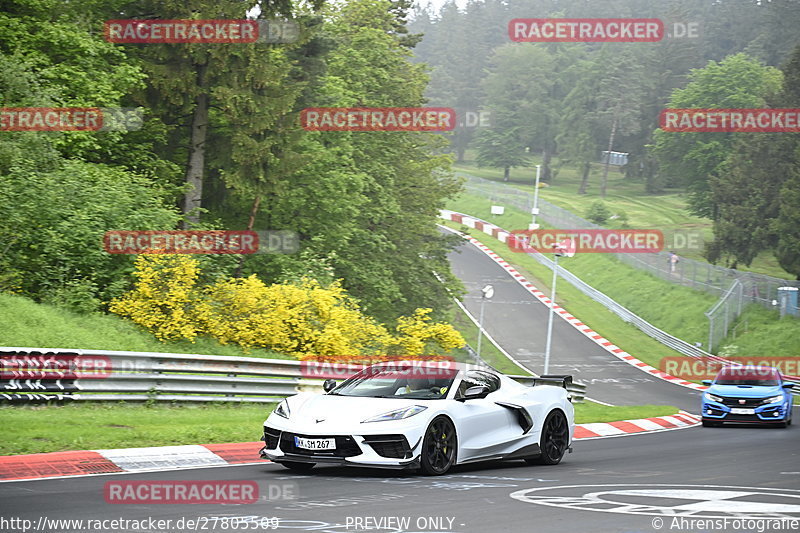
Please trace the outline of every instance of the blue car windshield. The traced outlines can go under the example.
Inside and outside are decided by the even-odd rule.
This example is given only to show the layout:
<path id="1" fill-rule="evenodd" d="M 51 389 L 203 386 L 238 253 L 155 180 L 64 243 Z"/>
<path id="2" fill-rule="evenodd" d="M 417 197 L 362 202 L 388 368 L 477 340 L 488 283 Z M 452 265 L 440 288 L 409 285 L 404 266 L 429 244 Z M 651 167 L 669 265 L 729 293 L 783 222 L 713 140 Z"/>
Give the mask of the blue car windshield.
<path id="1" fill-rule="evenodd" d="M 719 372 L 714 382 L 717 385 L 737 385 L 760 386 L 775 386 L 780 385 L 781 381 L 780 376 L 776 369 L 769 367 L 726 367 Z"/>
<path id="2" fill-rule="evenodd" d="M 779 380 L 771 379 L 728 379 L 717 379 L 714 384 L 721 385 L 738 385 L 761 386 L 776 386 L 780 384 Z"/>
<path id="3" fill-rule="evenodd" d="M 440 399 L 444 398 L 452 385 L 455 377 L 455 372 L 444 372 L 436 373 L 432 371 L 420 372 L 418 368 L 394 367 L 383 369 L 371 367 L 348 379 L 333 390 L 329 394 L 334 395 L 381 398 L 428 399 Z"/>

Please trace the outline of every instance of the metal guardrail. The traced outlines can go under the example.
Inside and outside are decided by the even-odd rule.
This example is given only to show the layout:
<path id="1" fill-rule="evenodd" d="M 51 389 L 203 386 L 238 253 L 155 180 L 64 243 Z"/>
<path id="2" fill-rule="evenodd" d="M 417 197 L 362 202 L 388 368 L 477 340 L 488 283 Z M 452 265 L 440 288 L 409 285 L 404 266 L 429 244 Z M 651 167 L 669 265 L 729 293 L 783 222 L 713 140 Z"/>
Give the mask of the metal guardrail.
<path id="1" fill-rule="evenodd" d="M 304 366 L 302 361 L 169 353 L 56 349 L 20 347 L 1 347 L 0 353 L 0 402 L 19 403 L 66 401 L 172 401 L 273 403 L 284 397 L 307 391 L 321 391 L 323 380 L 310 378 L 317 370 L 326 371 L 324 363 L 319 368 Z M 336 371 L 345 373 L 362 369 L 362 365 L 336 365 Z M 520 381 L 536 379 L 531 376 L 511 376 Z M 25 370 L 17 371 L 18 362 L 24 362 Z M 582 397 L 578 386 L 574 398 Z"/>
<path id="2" fill-rule="evenodd" d="M 0 347 L 0 360 L 10 360 L 12 356 L 23 358 L 26 353 L 35 366 L 51 357 L 52 362 L 39 372 L 28 371 L 15 378 L 15 371 L 3 365 L 3 377 L 0 381 L 0 400 L 11 402 L 50 401 L 148 401 L 260 402 L 266 403 L 307 390 L 321 390 L 322 380 L 303 379 L 300 361 L 187 354 L 86 350 L 47 349 L 19 347 Z M 89 362 L 92 368 L 73 368 Z M 58 361 L 62 371 L 52 371 Z"/>

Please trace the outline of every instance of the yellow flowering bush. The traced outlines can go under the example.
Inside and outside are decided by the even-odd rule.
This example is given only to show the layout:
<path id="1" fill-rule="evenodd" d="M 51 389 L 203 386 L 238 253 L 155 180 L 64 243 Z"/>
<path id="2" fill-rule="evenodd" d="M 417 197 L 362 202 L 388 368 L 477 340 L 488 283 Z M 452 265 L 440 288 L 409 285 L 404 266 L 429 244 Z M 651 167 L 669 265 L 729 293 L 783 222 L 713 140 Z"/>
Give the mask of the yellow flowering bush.
<path id="1" fill-rule="evenodd" d="M 111 302 L 110 311 L 133 320 L 162 340 L 185 339 L 192 340 L 201 335 L 209 335 L 223 344 L 235 343 L 246 350 L 253 348 L 266 348 L 302 359 L 329 362 L 372 362 L 389 359 L 439 355 L 466 344 L 460 334 L 449 324 L 432 322 L 429 316 L 431 309 L 417 309 L 413 316 L 399 318 L 395 335 L 361 311 L 356 301 L 348 295 L 338 281 L 325 288 L 315 280 L 304 278 L 300 282 L 266 285 L 254 275 L 247 278 L 222 280 L 203 288 L 197 286 L 200 269 L 197 259 L 179 255 L 141 255 L 136 259 L 135 286 L 129 293 Z"/>
<path id="2" fill-rule="evenodd" d="M 362 313 L 337 282 L 324 289 L 315 280 L 305 279 L 296 284 L 290 283 L 266 285 L 254 275 L 244 279 L 232 279 L 219 282 L 207 289 L 206 296 L 211 307 L 210 317 L 204 321 L 207 332 L 223 343 L 233 342 L 245 348 L 263 347 L 300 357 L 312 355 L 324 357 L 352 357 L 375 349 L 375 345 L 382 346 L 389 332 Z"/>
<path id="3" fill-rule="evenodd" d="M 429 316 L 433 309 L 428 308 L 417 308 L 411 317 L 400 317 L 396 328 L 397 334 L 395 338 L 395 350 L 399 350 L 400 355 L 413 357 L 430 355 L 441 351 L 448 352 L 455 348 L 462 348 L 466 343 L 462 335 L 449 324 L 433 322 Z"/>
<path id="4" fill-rule="evenodd" d="M 111 312 L 126 317 L 149 330 L 160 340 L 188 339 L 193 341 L 197 336 L 203 333 L 198 326 L 197 315 L 202 313 L 205 303 L 195 286 L 199 275 L 199 265 L 195 259 L 180 255 L 143 254 L 137 257 L 133 276 L 136 280 L 133 290 L 121 297 L 111 301 L 109 308 Z"/>

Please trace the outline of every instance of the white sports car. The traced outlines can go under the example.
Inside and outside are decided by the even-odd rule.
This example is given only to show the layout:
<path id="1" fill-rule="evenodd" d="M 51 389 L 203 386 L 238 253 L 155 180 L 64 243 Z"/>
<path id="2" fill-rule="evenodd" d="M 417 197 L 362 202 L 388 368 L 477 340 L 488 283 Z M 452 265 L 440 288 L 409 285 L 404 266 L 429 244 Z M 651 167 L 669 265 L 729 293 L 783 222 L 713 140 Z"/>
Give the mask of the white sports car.
<path id="1" fill-rule="evenodd" d="M 301 393 L 282 400 L 264 423 L 264 442 L 260 456 L 294 470 L 308 470 L 316 464 L 329 464 L 398 469 L 419 469 L 427 475 L 443 475 L 454 465 L 486 460 L 523 459 L 527 462 L 553 465 L 559 463 L 571 444 L 574 431 L 574 411 L 565 389 L 572 376 L 561 376 L 542 379 L 562 386 L 526 386 L 494 371 L 451 367 L 437 373 L 428 368 L 422 371 L 411 362 L 372 365 L 338 385 L 331 379 L 324 384 L 325 393 Z"/>

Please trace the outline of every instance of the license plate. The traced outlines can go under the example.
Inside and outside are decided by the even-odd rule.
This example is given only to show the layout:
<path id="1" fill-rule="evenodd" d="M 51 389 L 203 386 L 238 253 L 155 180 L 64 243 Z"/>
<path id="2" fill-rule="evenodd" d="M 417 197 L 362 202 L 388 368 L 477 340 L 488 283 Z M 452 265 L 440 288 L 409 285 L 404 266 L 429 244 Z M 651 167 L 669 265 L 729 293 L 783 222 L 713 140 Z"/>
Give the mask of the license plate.
<path id="1" fill-rule="evenodd" d="M 335 439 L 312 439 L 295 436 L 295 447 L 311 450 L 334 450 L 336 446 Z"/>
<path id="2" fill-rule="evenodd" d="M 755 413 L 755 410 L 751 408 L 731 408 L 731 414 L 750 415 Z"/>

